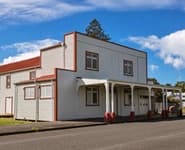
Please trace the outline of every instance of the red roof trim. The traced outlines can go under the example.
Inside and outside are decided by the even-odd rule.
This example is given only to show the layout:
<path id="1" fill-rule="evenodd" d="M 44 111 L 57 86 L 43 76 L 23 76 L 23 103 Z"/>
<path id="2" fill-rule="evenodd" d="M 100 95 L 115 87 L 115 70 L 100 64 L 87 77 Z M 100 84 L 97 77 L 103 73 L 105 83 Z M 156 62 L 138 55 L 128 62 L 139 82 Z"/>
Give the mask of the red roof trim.
<path id="1" fill-rule="evenodd" d="M 43 81 L 56 79 L 56 78 L 55 74 L 51 74 L 53 75 L 47 75 L 36 78 L 36 81 Z"/>
<path id="2" fill-rule="evenodd" d="M 40 67 L 40 61 L 41 63 L 40 57 L 39 55 L 39 57 L 35 57 L 30 59 L 25 60 L 12 63 L 3 65 L 0 65 L 0 74 L 10 73 L 13 72 L 20 71 L 28 69 L 37 68 L 35 67 Z"/>
<path id="3" fill-rule="evenodd" d="M 56 75 L 54 74 L 50 75 L 46 75 L 36 78 L 36 80 L 30 80 L 22 81 L 14 84 L 17 84 L 15 85 L 25 84 L 29 84 L 37 82 L 41 82 L 53 80 L 56 80 Z"/>

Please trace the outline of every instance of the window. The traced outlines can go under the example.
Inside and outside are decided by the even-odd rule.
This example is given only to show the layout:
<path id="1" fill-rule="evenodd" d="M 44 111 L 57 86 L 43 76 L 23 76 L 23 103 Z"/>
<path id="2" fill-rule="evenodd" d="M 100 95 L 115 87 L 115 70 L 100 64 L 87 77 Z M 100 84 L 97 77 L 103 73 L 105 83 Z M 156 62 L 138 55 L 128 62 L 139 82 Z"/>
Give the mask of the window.
<path id="1" fill-rule="evenodd" d="M 36 79 L 36 71 L 31 71 L 30 73 L 30 77 L 29 75 L 30 80 L 32 80 Z"/>
<path id="2" fill-rule="evenodd" d="M 86 51 L 86 68 L 87 70 L 91 70 L 98 71 L 99 69 L 99 54 L 95 53 L 89 52 Z"/>
<path id="3" fill-rule="evenodd" d="M 50 85 L 44 85 L 40 87 L 40 99 L 48 99 L 52 98 L 52 86 Z"/>
<path id="4" fill-rule="evenodd" d="M 36 98 L 36 92 L 35 87 L 25 87 L 24 90 L 24 99 L 27 100 L 32 100 Z"/>
<path id="5" fill-rule="evenodd" d="M 124 72 L 124 75 L 131 76 L 133 76 L 133 62 L 128 60 L 124 60 L 123 62 L 123 66 L 124 70 L 123 68 Z"/>
<path id="6" fill-rule="evenodd" d="M 12 76 L 8 75 L 6 77 L 6 88 L 11 88 L 11 77 Z"/>
<path id="7" fill-rule="evenodd" d="M 99 104 L 99 88 L 97 87 L 87 87 L 86 90 L 86 106 L 98 106 Z"/>
<path id="8" fill-rule="evenodd" d="M 127 106 L 131 106 L 131 93 L 129 92 L 125 92 L 124 95 L 124 105 Z"/>

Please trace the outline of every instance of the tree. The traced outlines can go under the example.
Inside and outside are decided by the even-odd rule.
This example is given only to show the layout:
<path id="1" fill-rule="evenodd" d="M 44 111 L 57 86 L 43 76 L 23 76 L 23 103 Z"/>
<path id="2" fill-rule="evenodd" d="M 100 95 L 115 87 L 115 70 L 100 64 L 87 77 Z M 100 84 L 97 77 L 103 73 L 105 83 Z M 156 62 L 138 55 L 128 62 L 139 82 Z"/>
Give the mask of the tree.
<path id="1" fill-rule="evenodd" d="M 173 86 L 169 83 L 166 83 L 166 86 Z"/>
<path id="2" fill-rule="evenodd" d="M 148 82 L 149 81 L 153 82 L 154 85 L 160 85 L 160 83 L 156 80 L 158 79 L 152 78 L 148 78 Z"/>
<path id="3" fill-rule="evenodd" d="M 85 30 L 87 35 L 92 37 L 107 41 L 111 40 L 110 39 L 109 35 L 105 34 L 103 29 L 102 29 L 101 25 L 98 21 L 97 19 L 93 19 L 89 24 Z"/>
<path id="4" fill-rule="evenodd" d="M 180 81 L 176 83 L 175 86 L 181 88 L 182 92 L 185 92 L 185 81 Z"/>

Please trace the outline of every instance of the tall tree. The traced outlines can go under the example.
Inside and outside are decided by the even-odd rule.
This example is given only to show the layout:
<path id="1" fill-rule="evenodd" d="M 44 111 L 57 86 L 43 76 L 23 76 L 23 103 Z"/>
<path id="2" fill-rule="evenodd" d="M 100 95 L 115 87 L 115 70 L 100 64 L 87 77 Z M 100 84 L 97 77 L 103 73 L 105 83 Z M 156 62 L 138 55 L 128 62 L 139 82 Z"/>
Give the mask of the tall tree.
<path id="1" fill-rule="evenodd" d="M 176 83 L 175 86 L 181 88 L 182 92 L 185 92 L 185 81 L 180 81 Z"/>
<path id="2" fill-rule="evenodd" d="M 103 40 L 107 41 L 111 39 L 110 38 L 109 35 L 105 34 L 103 29 L 102 28 L 100 23 L 99 23 L 97 19 L 93 19 L 89 24 L 85 30 L 87 35 L 93 37 Z"/>

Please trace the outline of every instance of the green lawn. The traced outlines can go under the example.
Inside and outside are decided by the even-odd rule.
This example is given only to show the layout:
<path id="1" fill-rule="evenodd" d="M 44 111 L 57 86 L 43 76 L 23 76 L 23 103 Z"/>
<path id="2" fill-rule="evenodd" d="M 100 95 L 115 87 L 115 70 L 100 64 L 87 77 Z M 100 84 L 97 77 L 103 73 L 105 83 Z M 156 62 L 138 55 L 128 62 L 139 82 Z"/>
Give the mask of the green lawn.
<path id="1" fill-rule="evenodd" d="M 0 118 L 0 126 L 12 125 L 25 124 L 30 122 L 28 121 L 24 121 L 16 120 L 12 118 Z"/>

